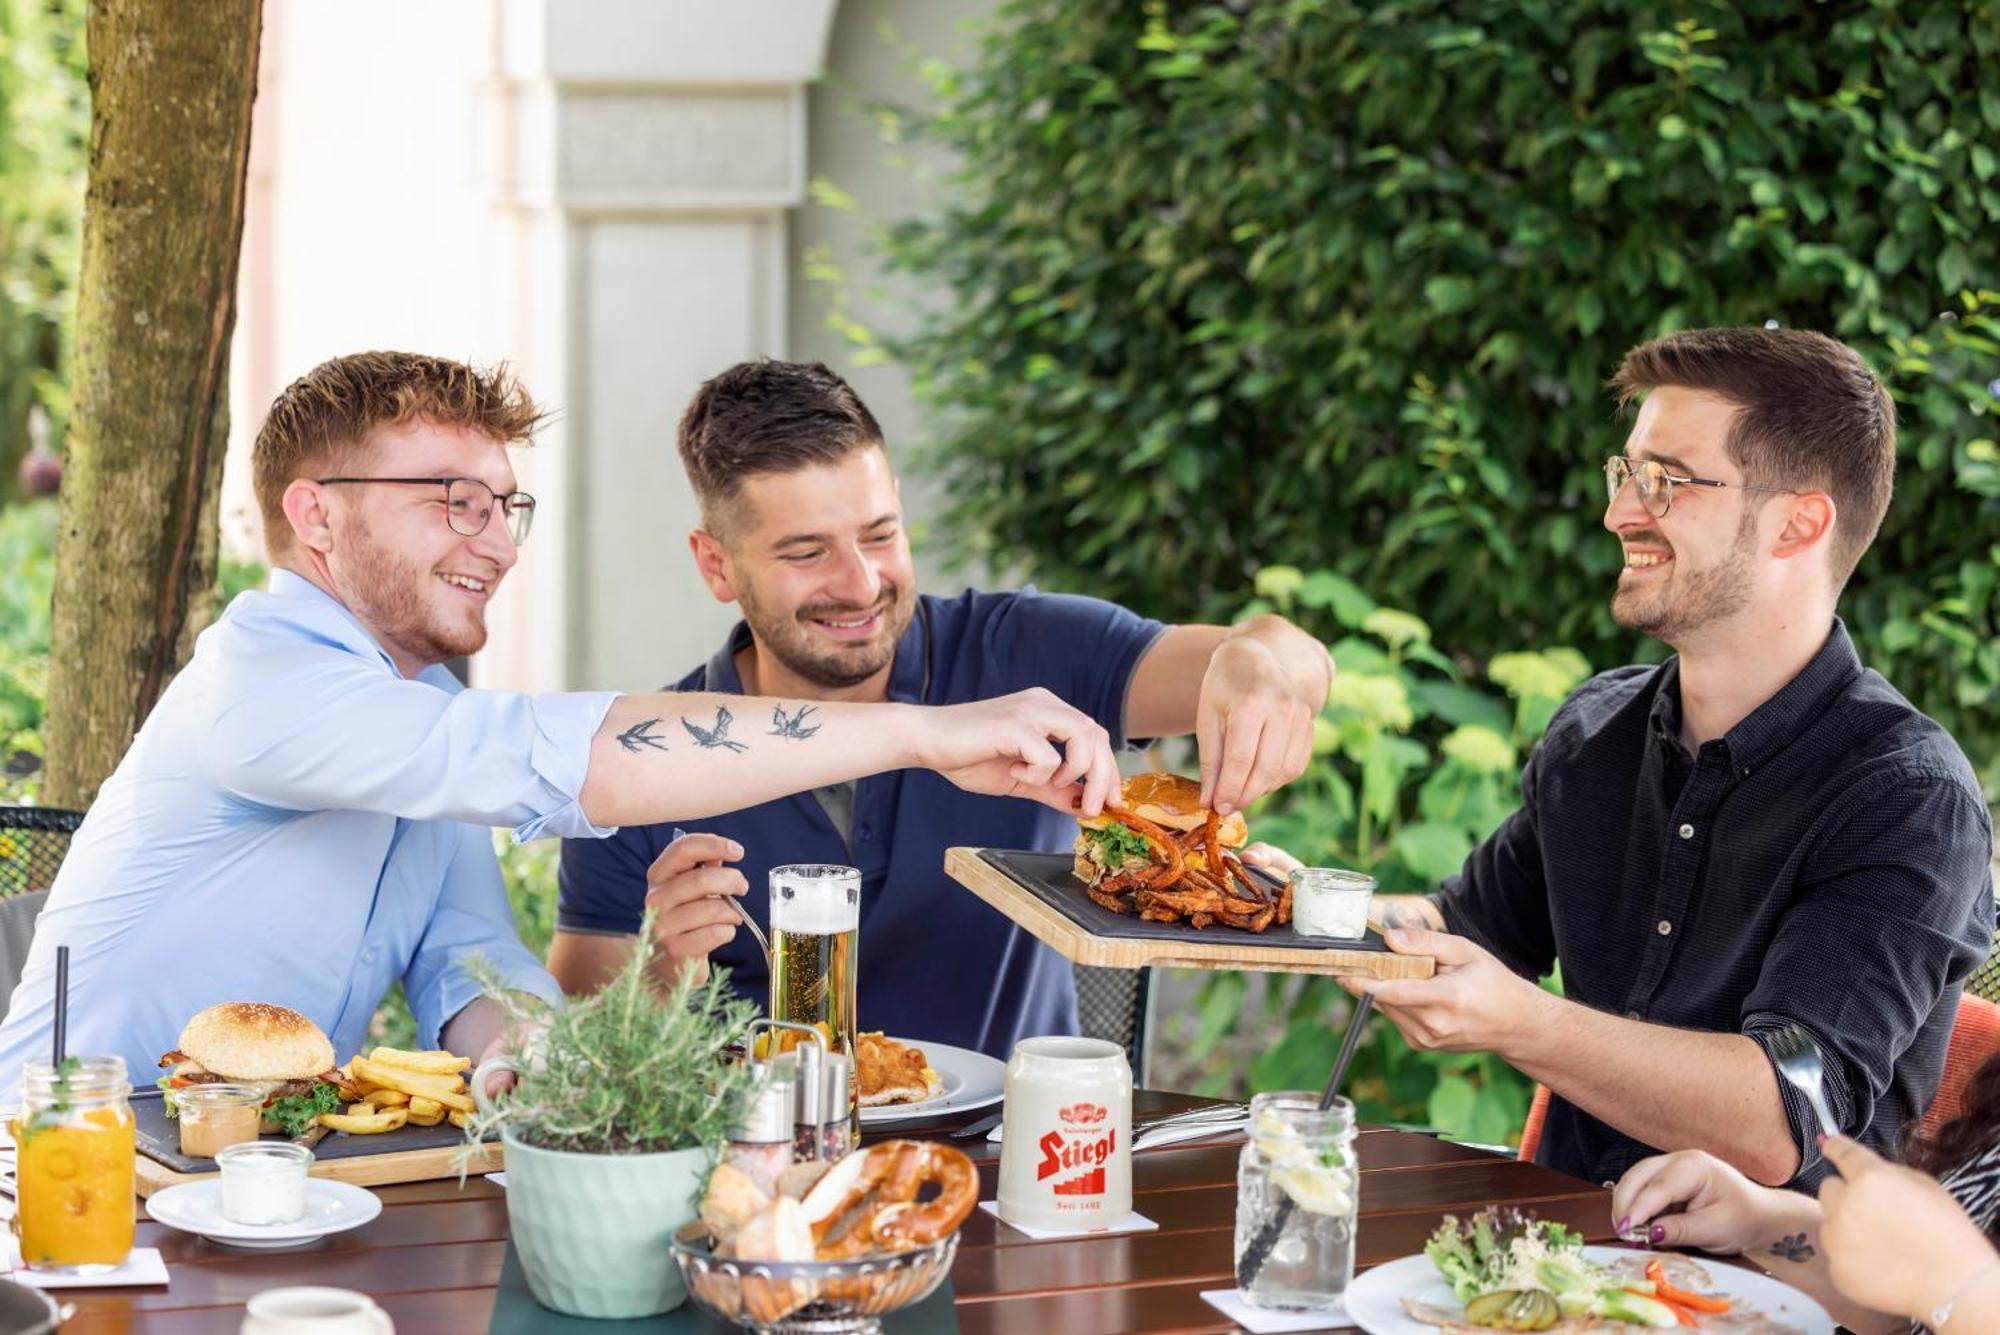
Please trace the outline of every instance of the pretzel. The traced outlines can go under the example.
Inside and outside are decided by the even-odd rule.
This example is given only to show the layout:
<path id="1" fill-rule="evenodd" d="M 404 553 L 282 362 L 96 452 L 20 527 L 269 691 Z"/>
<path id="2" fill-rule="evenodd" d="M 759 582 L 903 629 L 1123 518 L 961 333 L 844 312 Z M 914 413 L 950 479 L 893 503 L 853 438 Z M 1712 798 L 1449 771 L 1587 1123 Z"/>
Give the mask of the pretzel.
<path id="1" fill-rule="evenodd" d="M 968 1157 L 952 1147 L 917 1141 L 886 1141 L 844 1157 L 809 1191 L 802 1204 L 812 1232 L 817 1260 L 827 1261 L 848 1259 L 881 1252 L 905 1250 L 934 1244 L 960 1226 L 978 1200 L 977 1173 Z M 926 1202 L 918 1199 L 926 1186 L 935 1184 L 937 1195 Z"/>

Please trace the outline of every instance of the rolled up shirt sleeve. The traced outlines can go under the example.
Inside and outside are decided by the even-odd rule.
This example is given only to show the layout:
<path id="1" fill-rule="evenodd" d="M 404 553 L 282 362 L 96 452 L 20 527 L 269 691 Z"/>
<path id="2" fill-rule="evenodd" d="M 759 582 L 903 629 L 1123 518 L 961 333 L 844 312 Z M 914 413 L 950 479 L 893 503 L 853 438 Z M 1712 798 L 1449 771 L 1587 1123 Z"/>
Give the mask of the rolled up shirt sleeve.
<path id="1" fill-rule="evenodd" d="M 415 820 L 446 820 L 512 828 L 519 841 L 545 836 L 598 837 L 609 831 L 588 821 L 579 804 L 594 735 L 617 693 L 529 693 L 461 689 L 439 669 L 416 681 L 333 645 L 302 656 L 293 645 L 280 665 L 246 655 L 224 686 L 205 760 L 215 783 L 240 799 L 286 810 L 359 809 Z"/>
<path id="2" fill-rule="evenodd" d="M 482 987 L 467 965 L 482 958 L 505 988 L 538 996 L 553 1005 L 562 1005 L 562 991 L 537 958 L 520 941 L 489 831 L 474 824 L 462 827 L 436 906 L 403 978 L 406 993 L 422 1047 L 438 1048 L 442 1029 L 454 1016 L 482 995 Z"/>
<path id="3" fill-rule="evenodd" d="M 1778 1075 L 1780 1098 L 1802 1164 L 1795 1185 L 1811 1185 L 1827 1172 L 1816 1145 L 1820 1133 L 1854 1135 L 1876 1122 L 1877 1106 L 1896 1074 L 1898 1061 L 1987 952 L 1995 923 L 1987 870 L 1993 843 L 1985 807 L 1950 775 L 1898 770 L 1853 788 L 1820 822 L 1824 835 L 1809 851 L 1797 901 L 1786 911 L 1764 962 L 1759 982 L 1744 1002 L 1741 1029 L 1770 1055 L 1777 1033 L 1795 1024 L 1809 1034 L 1822 1053 L 1823 1093 L 1838 1126 L 1824 1128 L 1803 1095 Z M 1922 1108 L 1934 1096 L 1935 1088 L 1912 1091 L 1912 1106 Z"/>

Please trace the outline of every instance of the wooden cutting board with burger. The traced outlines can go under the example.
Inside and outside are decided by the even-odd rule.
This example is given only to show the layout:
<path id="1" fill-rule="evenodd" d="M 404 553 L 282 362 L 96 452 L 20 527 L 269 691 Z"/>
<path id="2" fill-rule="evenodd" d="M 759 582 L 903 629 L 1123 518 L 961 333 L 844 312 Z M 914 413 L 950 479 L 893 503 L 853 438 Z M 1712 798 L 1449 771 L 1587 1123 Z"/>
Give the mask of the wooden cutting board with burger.
<path id="1" fill-rule="evenodd" d="M 473 1103 L 464 1079 L 470 1061 L 445 1051 L 405 1051 L 381 1046 L 338 1065 L 329 1038 L 308 1017 L 283 1006 L 259 1002 L 228 1002 L 209 1007 L 187 1021 L 175 1049 L 160 1057 L 159 1092 L 133 1094 L 138 1151 L 138 1190 L 143 1197 L 167 1186 L 217 1175 L 215 1156 L 224 1146 L 266 1136 L 290 1138 L 315 1150 L 311 1175 L 366 1186 L 455 1176 Z M 499 1144 L 488 1144 L 470 1157 L 466 1171 L 481 1175 L 503 1167 Z"/>
<path id="2" fill-rule="evenodd" d="M 1288 885 L 1242 862 L 1238 852 L 1250 838 L 1241 812 L 1224 817 L 1201 805 L 1199 783 L 1185 776 L 1151 771 L 1127 778 L 1099 817 L 1082 821 L 1072 854 L 955 847 L 946 851 L 946 873 L 1074 963 L 1103 967 L 1178 967 L 1373 976 L 1379 978 L 1429 977 L 1435 968 L 1430 957 L 1392 953 L 1374 930 L 1355 940 L 1301 934 L 1293 923 Z"/>

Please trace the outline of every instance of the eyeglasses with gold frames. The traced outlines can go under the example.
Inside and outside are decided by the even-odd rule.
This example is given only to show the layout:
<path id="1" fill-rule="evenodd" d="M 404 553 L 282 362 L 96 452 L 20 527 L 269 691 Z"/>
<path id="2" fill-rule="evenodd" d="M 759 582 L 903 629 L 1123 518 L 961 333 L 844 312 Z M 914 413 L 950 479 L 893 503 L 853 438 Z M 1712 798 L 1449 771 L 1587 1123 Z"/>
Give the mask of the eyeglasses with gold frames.
<path id="1" fill-rule="evenodd" d="M 1605 459 L 1604 468 L 1608 500 L 1614 501 L 1628 480 L 1633 483 L 1642 506 L 1655 518 L 1664 517 L 1671 507 L 1674 488 L 1681 485 L 1732 489 L 1773 494 L 1797 494 L 1793 489 L 1762 487 L 1672 473 L 1664 464 L 1654 460 L 1640 460 L 1617 454 Z"/>

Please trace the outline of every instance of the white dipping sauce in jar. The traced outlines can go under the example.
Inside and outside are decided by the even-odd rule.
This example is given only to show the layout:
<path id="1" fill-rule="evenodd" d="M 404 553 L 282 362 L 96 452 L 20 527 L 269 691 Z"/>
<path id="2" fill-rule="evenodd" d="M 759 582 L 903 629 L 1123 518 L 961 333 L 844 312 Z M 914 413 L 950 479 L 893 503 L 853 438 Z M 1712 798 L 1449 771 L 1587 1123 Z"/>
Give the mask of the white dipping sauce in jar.
<path id="1" fill-rule="evenodd" d="M 1364 873 L 1344 869 L 1301 867 L 1293 870 L 1289 877 L 1292 895 L 1292 926 L 1299 935 L 1351 940 L 1360 940 L 1366 935 L 1368 911 L 1375 886 L 1374 878 Z"/>
<path id="2" fill-rule="evenodd" d="M 221 1170 L 223 1215 L 233 1223 L 252 1226 L 284 1224 L 297 1221 L 304 1216 L 307 1174 L 314 1157 L 310 1148 L 285 1141 L 244 1143 L 224 1147 L 216 1157 Z"/>

